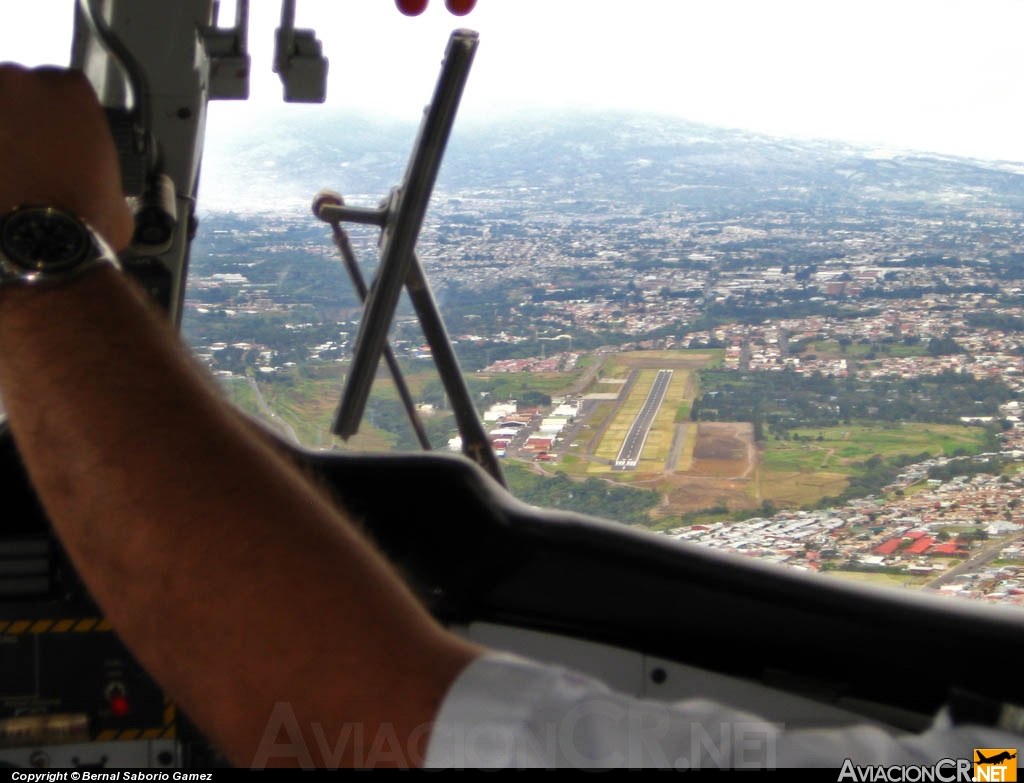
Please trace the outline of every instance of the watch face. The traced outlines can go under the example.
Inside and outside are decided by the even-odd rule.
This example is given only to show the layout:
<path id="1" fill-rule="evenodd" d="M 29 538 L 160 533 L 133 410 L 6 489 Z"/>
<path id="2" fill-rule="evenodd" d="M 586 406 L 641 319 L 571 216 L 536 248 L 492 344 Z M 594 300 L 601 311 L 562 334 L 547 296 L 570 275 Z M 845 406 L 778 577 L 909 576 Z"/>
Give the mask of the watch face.
<path id="1" fill-rule="evenodd" d="M 91 243 L 88 231 L 81 222 L 67 214 L 53 208 L 24 208 L 11 213 L 0 227 L 0 250 L 10 262 L 28 272 L 55 272 L 71 268 L 82 262 L 90 251 Z"/>

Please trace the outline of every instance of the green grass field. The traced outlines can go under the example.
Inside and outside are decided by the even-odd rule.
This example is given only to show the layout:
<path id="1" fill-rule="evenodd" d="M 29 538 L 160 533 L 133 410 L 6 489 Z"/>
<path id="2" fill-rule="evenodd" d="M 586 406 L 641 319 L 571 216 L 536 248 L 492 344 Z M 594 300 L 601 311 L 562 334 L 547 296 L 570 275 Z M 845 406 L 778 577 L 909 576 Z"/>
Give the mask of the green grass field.
<path id="1" fill-rule="evenodd" d="M 263 378 L 256 379 L 267 407 L 293 428 L 302 445 L 314 449 L 336 448 L 373 451 L 387 451 L 396 443 L 396 436 L 375 426 L 371 416 L 365 417 L 357 434 L 345 443 L 330 433 L 330 426 L 341 394 L 342 378 L 339 366 L 326 365 L 322 367 L 307 368 L 302 372 L 294 371 L 285 379 L 270 380 Z M 241 409 L 258 419 L 267 419 L 256 399 L 251 383 L 246 379 L 227 379 L 221 383 L 228 399 Z M 377 378 L 370 396 L 397 400 L 397 393 L 390 378 Z M 421 393 L 425 384 L 435 375 L 431 372 L 405 374 L 406 380 L 415 398 Z M 272 419 L 268 422 L 277 430 L 277 424 Z"/>
<path id="2" fill-rule="evenodd" d="M 679 460 L 675 467 L 675 471 L 684 472 L 690 470 L 692 466 L 694 450 L 697 442 L 698 431 L 698 427 L 696 423 L 691 423 L 686 427 L 685 440 L 680 455 Z"/>
<path id="3" fill-rule="evenodd" d="M 341 378 L 305 378 L 300 376 L 295 378 L 294 384 L 261 384 L 261 390 L 268 406 L 279 416 L 291 425 L 304 446 L 320 449 L 335 446 L 359 450 L 377 451 L 390 449 L 394 445 L 395 436 L 373 426 L 372 420 L 364 419 L 357 434 L 344 443 L 329 432 L 331 424 L 341 391 Z M 390 380 L 377 379 L 370 394 L 391 396 L 395 394 Z"/>
<path id="4" fill-rule="evenodd" d="M 938 575 L 910 575 L 879 573 L 832 570 L 822 572 L 827 575 L 859 582 L 889 587 L 918 588 L 931 581 Z"/>
<path id="5" fill-rule="evenodd" d="M 878 453 L 883 456 L 914 455 L 924 452 L 935 455 L 952 455 L 958 448 L 974 452 L 983 445 L 985 434 L 981 428 L 954 424 L 936 424 L 908 422 L 889 426 L 859 425 L 842 425 L 833 427 L 796 429 L 791 432 L 803 438 L 813 438 L 811 444 L 802 443 L 789 445 L 811 445 L 835 452 L 835 457 L 842 463 L 846 461 L 863 461 Z M 817 441 L 819 434 L 823 437 L 823 441 Z"/>
<path id="6" fill-rule="evenodd" d="M 911 345 L 900 343 L 880 343 L 876 345 L 862 344 L 850 344 L 844 352 L 841 347 L 836 341 L 818 341 L 811 344 L 805 353 L 814 354 L 820 357 L 849 358 L 863 358 L 873 351 L 876 358 L 890 357 L 894 358 L 927 355 L 927 347 L 926 343 Z"/>
<path id="7" fill-rule="evenodd" d="M 566 453 L 559 461 L 545 465 L 545 470 L 565 474 L 571 477 L 582 479 L 587 477 L 591 463 L 589 458 L 576 454 Z"/>
<path id="8" fill-rule="evenodd" d="M 495 400 L 515 399 L 524 392 L 538 392 L 549 395 L 557 395 L 566 392 L 583 375 L 583 370 L 578 368 L 566 373 L 474 373 L 468 376 L 468 382 L 471 390 L 487 390 L 491 398 Z"/>
<path id="9" fill-rule="evenodd" d="M 604 379 L 613 379 L 626 380 L 631 372 L 631 368 L 619 360 L 616 355 L 607 358 L 600 375 Z"/>
<path id="10" fill-rule="evenodd" d="M 839 495 L 847 487 L 847 478 L 861 469 L 856 465 L 876 455 L 888 459 L 896 456 L 926 453 L 933 455 L 948 455 L 959 449 L 975 453 L 982 447 L 986 435 L 980 427 L 918 423 L 905 423 L 896 426 L 846 425 L 832 427 L 799 429 L 792 431 L 805 440 L 787 441 L 771 438 L 765 444 L 759 478 L 762 497 L 784 505 L 800 506 L 812 504 L 822 497 Z"/>
<path id="11" fill-rule="evenodd" d="M 286 378 L 256 378 L 267 405 L 274 413 L 291 426 L 304 446 L 319 449 L 332 447 L 371 451 L 386 451 L 395 448 L 398 437 L 394 434 L 375 425 L 371 406 L 360 425 L 359 432 L 345 443 L 330 433 L 330 427 L 341 393 L 345 366 L 338 364 L 310 365 L 291 371 Z M 537 392 L 551 396 L 564 392 L 581 377 L 583 370 L 578 368 L 569 373 L 547 373 L 475 374 L 468 378 L 473 396 L 486 389 L 491 400 L 514 399 L 526 392 Z M 221 384 L 227 398 L 244 411 L 258 418 L 265 418 L 247 379 L 226 379 Z M 433 367 L 421 369 L 417 366 L 403 366 L 404 376 L 414 400 L 420 401 L 428 384 L 439 382 L 437 374 Z M 398 400 L 397 392 L 391 378 L 382 374 L 374 382 L 370 399 Z"/>
<path id="12" fill-rule="evenodd" d="M 848 487 L 848 477 L 846 473 L 823 472 L 813 472 L 807 473 L 770 471 L 760 470 L 758 477 L 758 486 L 760 490 L 760 497 L 764 500 L 771 500 L 781 507 L 800 507 L 813 504 L 824 497 L 834 497 L 842 493 Z"/>
<path id="13" fill-rule="evenodd" d="M 241 378 L 218 378 L 218 384 L 223 393 L 225 399 L 244 412 L 258 419 L 261 415 L 254 392 L 248 380 Z"/>

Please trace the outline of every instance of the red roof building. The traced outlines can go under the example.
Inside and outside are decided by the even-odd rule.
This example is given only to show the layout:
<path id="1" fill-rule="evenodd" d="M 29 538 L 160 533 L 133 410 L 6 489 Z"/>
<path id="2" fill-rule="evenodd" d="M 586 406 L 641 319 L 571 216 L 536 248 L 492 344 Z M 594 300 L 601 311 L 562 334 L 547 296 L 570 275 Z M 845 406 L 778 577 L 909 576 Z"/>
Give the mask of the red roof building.
<path id="1" fill-rule="evenodd" d="M 874 550 L 875 554 L 882 555 L 889 555 L 895 552 L 898 548 L 901 542 L 901 540 L 897 538 L 891 538 L 879 546 Z"/>
<path id="2" fill-rule="evenodd" d="M 936 541 L 930 537 L 922 537 L 913 543 L 906 551 L 907 554 L 914 555 L 924 554 Z"/>
<path id="3" fill-rule="evenodd" d="M 530 436 L 523 448 L 524 451 L 548 451 L 551 447 L 553 441 L 552 437 Z"/>

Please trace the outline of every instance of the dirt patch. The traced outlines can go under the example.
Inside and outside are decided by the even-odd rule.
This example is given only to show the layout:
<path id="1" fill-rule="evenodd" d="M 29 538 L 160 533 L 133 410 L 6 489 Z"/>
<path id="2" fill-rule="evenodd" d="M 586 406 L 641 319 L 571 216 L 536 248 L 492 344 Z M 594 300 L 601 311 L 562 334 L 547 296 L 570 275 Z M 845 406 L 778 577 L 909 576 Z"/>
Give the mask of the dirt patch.
<path id="1" fill-rule="evenodd" d="M 626 365 L 632 368 L 647 369 L 701 369 L 706 366 L 712 358 L 712 354 L 694 354 L 680 353 L 673 351 L 636 351 L 615 354 L 614 359 L 617 363 Z"/>
<path id="2" fill-rule="evenodd" d="M 697 440 L 694 449 L 694 458 L 690 473 L 696 475 L 714 476 L 733 479 L 751 476 L 756 465 L 757 453 L 754 445 L 752 424 L 745 422 L 701 422 L 698 426 Z"/>
<path id="3" fill-rule="evenodd" d="M 754 440 L 752 424 L 746 422 L 702 422 L 697 425 L 697 437 L 689 470 L 665 474 L 662 486 L 668 500 L 658 511 L 656 515 L 678 514 L 721 505 L 732 510 L 755 509 L 761 500 L 753 483 L 759 457 Z"/>
<path id="4" fill-rule="evenodd" d="M 698 440 L 694 450 L 694 457 L 701 460 L 716 461 L 723 461 L 744 460 L 746 453 L 746 446 L 740 439 L 731 437 L 709 437 L 698 434 Z"/>
<path id="5" fill-rule="evenodd" d="M 754 510 L 760 502 L 751 496 L 749 489 L 750 480 L 734 480 L 719 478 L 712 476 L 699 476 L 692 473 L 676 473 L 660 485 L 668 501 L 651 516 L 657 517 L 680 514 L 690 511 L 698 511 L 717 506 L 723 506 L 734 511 L 744 509 Z"/>
<path id="6" fill-rule="evenodd" d="M 837 496 L 848 487 L 848 478 L 845 474 L 822 471 L 818 471 L 812 474 L 772 472 L 769 479 L 761 484 L 762 496 L 773 501 L 780 505 L 801 506 L 816 502 L 824 496 Z"/>
<path id="7" fill-rule="evenodd" d="M 695 457 L 694 462 L 688 473 L 695 476 L 730 477 L 741 476 L 745 468 L 745 461 L 736 459 L 710 459 Z"/>

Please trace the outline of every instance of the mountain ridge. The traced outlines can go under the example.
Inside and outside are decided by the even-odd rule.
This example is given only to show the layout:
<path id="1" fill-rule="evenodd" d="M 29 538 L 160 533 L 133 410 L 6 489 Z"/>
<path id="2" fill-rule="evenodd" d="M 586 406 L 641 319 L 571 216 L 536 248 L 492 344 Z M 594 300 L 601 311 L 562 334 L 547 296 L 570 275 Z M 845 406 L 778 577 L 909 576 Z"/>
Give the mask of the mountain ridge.
<path id="1" fill-rule="evenodd" d="M 631 203 L 657 210 L 685 207 L 787 208 L 787 203 L 813 207 L 850 206 L 868 200 L 911 202 L 938 209 L 947 204 L 1024 208 L 1024 165 L 905 150 L 880 149 L 826 140 L 790 139 L 707 125 L 659 115 L 589 112 L 525 117 L 489 124 L 478 121 L 456 124 L 438 182 L 436 197 L 461 198 L 483 191 L 512 194 L 535 188 L 535 196 L 583 201 Z M 354 203 L 371 206 L 401 180 L 416 132 L 413 123 L 381 122 L 337 112 L 304 111 L 263 122 L 240 123 L 229 129 L 211 126 L 199 206 L 210 211 L 265 211 L 307 209 L 314 193 L 325 186 L 339 189 Z"/>

